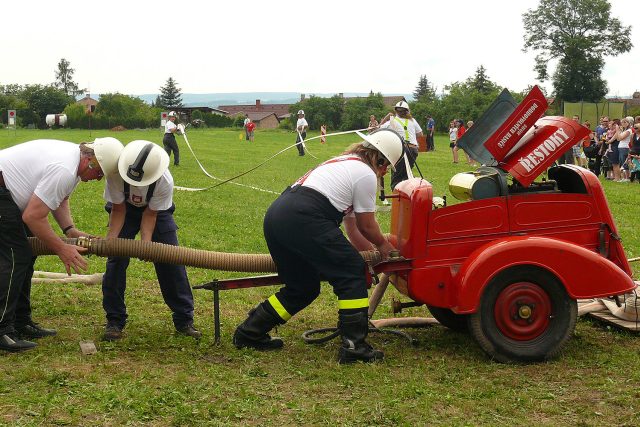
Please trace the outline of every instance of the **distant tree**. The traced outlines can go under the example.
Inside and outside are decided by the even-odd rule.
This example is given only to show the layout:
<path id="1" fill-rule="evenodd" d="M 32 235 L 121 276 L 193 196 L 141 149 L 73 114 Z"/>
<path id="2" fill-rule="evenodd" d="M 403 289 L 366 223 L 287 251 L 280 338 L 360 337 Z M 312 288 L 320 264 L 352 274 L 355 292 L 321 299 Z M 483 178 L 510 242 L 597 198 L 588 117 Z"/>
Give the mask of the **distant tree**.
<path id="1" fill-rule="evenodd" d="M 156 99 L 156 107 L 161 107 L 169 109 L 174 108 L 178 108 L 183 106 L 182 101 L 181 89 L 177 87 L 177 82 L 171 77 L 169 77 L 164 86 L 160 88 L 161 95 Z"/>
<path id="2" fill-rule="evenodd" d="M 55 79 L 54 86 L 60 89 L 70 96 L 75 98 L 76 96 L 85 92 L 85 89 L 79 89 L 78 84 L 73 81 L 73 75 L 76 71 L 70 66 L 70 62 L 63 57 L 58 64 L 55 73 Z"/>
<path id="3" fill-rule="evenodd" d="M 44 120 L 47 114 L 58 114 L 62 112 L 68 104 L 74 102 L 74 98 L 66 93 L 63 89 L 57 88 L 52 85 L 25 85 L 20 97 L 25 101 L 29 109 L 35 113 L 40 121 L 36 124 L 40 126 L 44 126 Z"/>
<path id="4" fill-rule="evenodd" d="M 495 83 L 493 83 L 487 76 L 485 67 L 481 65 L 476 69 L 474 76 L 469 78 L 468 82 L 471 88 L 483 94 L 493 93 L 497 87 Z"/>
<path id="5" fill-rule="evenodd" d="M 417 86 L 413 93 L 413 99 L 428 102 L 433 101 L 436 97 L 436 90 L 434 86 L 430 83 L 426 75 L 421 75 Z"/>
<path id="6" fill-rule="evenodd" d="M 305 116 L 311 129 L 319 129 L 320 125 L 325 124 L 330 129 L 340 129 L 342 125 L 342 116 L 345 105 L 345 99 L 337 94 L 330 98 L 319 97 L 314 95 L 288 107 L 291 114 L 291 128 L 295 126 L 297 118 L 296 112 L 301 109 L 305 111 Z"/>
<path id="7" fill-rule="evenodd" d="M 81 104 L 77 103 L 71 103 L 64 109 L 64 113 L 67 117 L 67 128 L 89 128 L 91 119 L 89 115 L 85 106 Z"/>
<path id="8" fill-rule="evenodd" d="M 552 78 L 555 95 L 561 100 L 572 101 L 583 100 L 593 102 L 599 101 L 607 91 L 606 81 L 601 77 L 605 57 L 618 55 L 629 51 L 633 47 L 630 39 L 631 27 L 622 25 L 620 20 L 611 16 L 611 6 L 608 0 L 540 0 L 539 6 L 524 13 L 523 22 L 525 31 L 523 51 L 532 50 L 538 52 L 534 69 L 538 74 L 538 79 L 544 81 L 549 78 L 548 65 L 551 60 L 557 60 L 558 64 Z"/>
<path id="9" fill-rule="evenodd" d="M 371 94 L 366 98 L 358 98 L 348 99 L 345 104 L 342 116 L 340 129 L 345 130 L 360 129 L 365 128 L 368 126 L 370 115 L 373 114 L 379 119 L 385 114 L 385 107 L 382 96 L 379 92 L 378 94 Z"/>
<path id="10" fill-rule="evenodd" d="M 154 107 L 161 108 L 163 107 L 161 99 L 159 95 L 158 95 L 155 100 L 156 101 L 152 101 L 151 106 Z"/>
<path id="11" fill-rule="evenodd" d="M 19 96 L 23 90 L 22 86 L 18 84 L 10 84 L 6 85 L 0 85 L 0 93 L 7 95 Z"/>
<path id="12" fill-rule="evenodd" d="M 148 128 L 158 126 L 159 109 L 151 107 L 140 98 L 118 93 L 101 94 L 93 119 L 93 123 L 96 128 L 110 128 L 120 125 L 130 129 L 135 128 Z"/>

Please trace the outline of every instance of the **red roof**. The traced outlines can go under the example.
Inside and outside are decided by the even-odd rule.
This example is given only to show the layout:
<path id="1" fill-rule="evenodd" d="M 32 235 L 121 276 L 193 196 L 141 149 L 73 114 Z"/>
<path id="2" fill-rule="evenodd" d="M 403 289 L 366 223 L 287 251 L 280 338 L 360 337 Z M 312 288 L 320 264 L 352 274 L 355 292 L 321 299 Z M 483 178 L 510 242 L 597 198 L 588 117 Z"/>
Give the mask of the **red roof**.
<path id="1" fill-rule="evenodd" d="M 261 104 L 258 100 L 255 105 L 221 105 L 217 108 L 228 112 L 231 116 L 239 114 L 249 114 L 251 118 L 251 113 L 263 114 L 266 113 L 274 113 L 278 117 L 288 113 L 291 104 Z"/>

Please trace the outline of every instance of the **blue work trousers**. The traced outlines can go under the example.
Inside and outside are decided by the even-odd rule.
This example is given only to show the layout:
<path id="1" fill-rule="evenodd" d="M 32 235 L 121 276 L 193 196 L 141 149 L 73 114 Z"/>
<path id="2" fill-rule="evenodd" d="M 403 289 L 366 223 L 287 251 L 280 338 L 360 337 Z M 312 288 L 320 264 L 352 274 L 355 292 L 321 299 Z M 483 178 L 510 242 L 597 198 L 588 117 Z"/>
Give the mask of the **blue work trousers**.
<path id="1" fill-rule="evenodd" d="M 157 277 L 165 303 L 171 309 L 174 323 L 177 330 L 193 323 L 194 300 L 184 265 L 154 263 Z M 123 257 L 108 257 L 102 285 L 103 297 L 103 307 L 106 313 L 108 324 L 124 328 L 128 316 L 125 303 L 126 277 L 126 272 L 130 259 Z M 156 224 L 151 241 L 178 246 L 178 241 L 176 232 L 178 228 L 173 218 L 174 205 L 170 209 L 158 212 Z M 126 203 L 126 216 L 119 238 L 134 239 L 140 228 L 144 208 L 138 208 Z M 109 213 L 111 209 L 109 204 L 105 207 Z"/>

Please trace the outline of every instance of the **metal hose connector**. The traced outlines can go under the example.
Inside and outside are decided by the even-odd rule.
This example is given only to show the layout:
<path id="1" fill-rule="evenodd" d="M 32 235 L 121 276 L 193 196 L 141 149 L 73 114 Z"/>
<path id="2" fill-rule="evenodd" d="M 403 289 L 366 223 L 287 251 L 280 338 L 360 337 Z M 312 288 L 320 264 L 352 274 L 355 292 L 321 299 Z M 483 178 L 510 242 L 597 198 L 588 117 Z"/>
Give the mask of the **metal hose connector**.
<path id="1" fill-rule="evenodd" d="M 80 237 L 71 239 L 62 239 L 65 243 L 80 246 L 88 249 L 87 253 L 105 257 L 122 257 L 135 258 L 145 261 L 179 265 L 223 271 L 262 273 L 272 273 L 277 272 L 275 264 L 269 254 L 252 254 L 230 253 L 201 250 L 153 242 L 128 239 L 105 239 Z M 43 255 L 56 255 L 41 241 L 33 237 L 28 239 L 34 256 Z M 375 265 L 382 260 L 378 251 L 365 251 L 360 253 L 365 261 Z"/>

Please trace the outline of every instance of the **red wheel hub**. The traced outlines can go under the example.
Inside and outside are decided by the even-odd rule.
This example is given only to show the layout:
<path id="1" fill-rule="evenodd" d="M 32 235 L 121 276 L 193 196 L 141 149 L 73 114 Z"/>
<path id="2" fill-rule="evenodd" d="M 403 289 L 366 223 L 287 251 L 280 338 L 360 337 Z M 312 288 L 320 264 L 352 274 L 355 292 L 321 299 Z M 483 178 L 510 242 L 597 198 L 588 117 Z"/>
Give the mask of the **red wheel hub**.
<path id="1" fill-rule="evenodd" d="M 511 339 L 519 341 L 526 341 L 534 339 L 546 331 L 549 325 L 552 305 L 548 294 L 538 284 L 526 282 L 519 282 L 507 286 L 499 294 L 494 307 L 494 316 L 496 324 L 501 333 Z"/>

